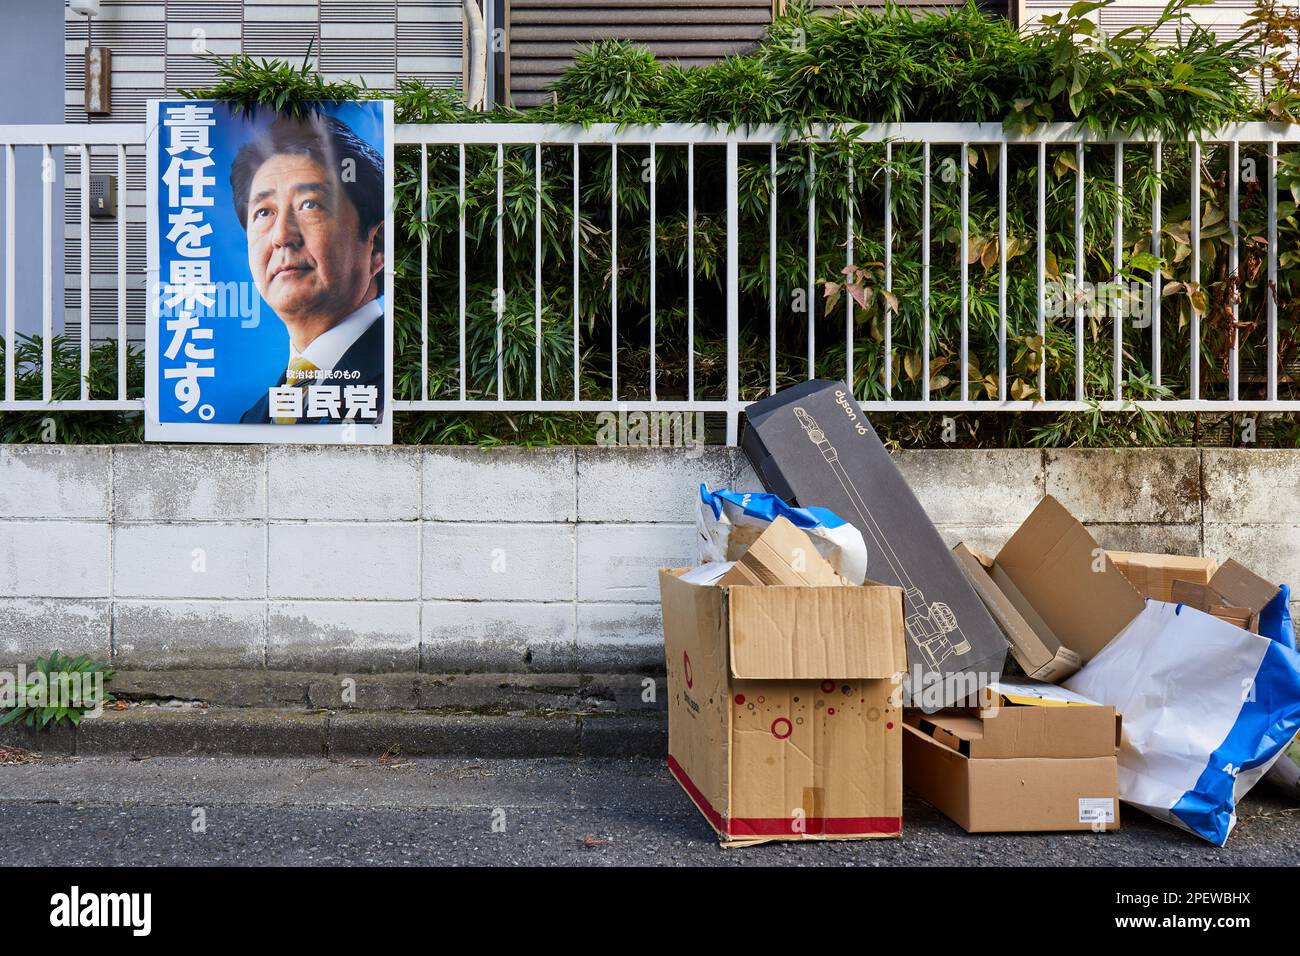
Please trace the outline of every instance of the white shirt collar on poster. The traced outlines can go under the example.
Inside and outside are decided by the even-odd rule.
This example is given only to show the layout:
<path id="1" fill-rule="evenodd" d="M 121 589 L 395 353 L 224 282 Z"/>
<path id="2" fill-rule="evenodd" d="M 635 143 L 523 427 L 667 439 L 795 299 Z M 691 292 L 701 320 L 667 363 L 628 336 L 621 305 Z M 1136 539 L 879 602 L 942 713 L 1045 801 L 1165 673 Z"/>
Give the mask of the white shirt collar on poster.
<path id="1" fill-rule="evenodd" d="M 322 373 L 329 373 L 348 350 L 375 320 L 383 315 L 383 297 L 379 296 L 365 303 L 339 323 L 317 337 L 300 354 L 289 344 L 289 362 L 300 357 L 310 361 Z"/>

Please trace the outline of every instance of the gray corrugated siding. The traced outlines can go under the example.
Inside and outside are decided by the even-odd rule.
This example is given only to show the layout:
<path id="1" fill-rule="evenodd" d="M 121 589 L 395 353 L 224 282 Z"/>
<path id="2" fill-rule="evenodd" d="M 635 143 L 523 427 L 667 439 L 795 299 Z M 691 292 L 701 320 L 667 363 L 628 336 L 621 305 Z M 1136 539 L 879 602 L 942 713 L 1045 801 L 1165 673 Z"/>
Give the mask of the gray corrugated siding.
<path id="1" fill-rule="evenodd" d="M 631 40 L 653 51 L 657 57 L 686 66 L 702 65 L 751 48 L 761 37 L 772 16 L 772 0 L 598 0 L 509 0 L 509 82 L 512 101 L 518 107 L 534 106 L 545 99 L 547 89 L 571 63 L 575 51 L 599 39 L 617 38 Z M 933 0 L 899 0 L 900 4 L 922 10 L 937 10 L 959 4 Z M 877 3 L 852 4 L 849 0 L 816 0 L 819 7 L 831 8 L 852 5 L 878 7 Z M 1006 14 L 1010 4 L 1004 0 L 980 4 L 999 14 Z"/>
<path id="2" fill-rule="evenodd" d="M 67 123 L 140 122 L 144 117 L 147 100 L 175 94 L 178 89 L 208 87 L 215 78 L 214 68 L 194 52 L 199 37 L 211 52 L 226 55 L 238 52 L 299 62 L 310 48 L 325 78 L 363 80 L 372 87 L 392 89 L 400 79 L 414 78 L 436 87 L 458 87 L 461 83 L 463 34 L 461 0 L 103 0 L 103 10 L 92 26 L 95 44 L 113 49 L 112 116 L 88 118 L 83 107 L 82 57 L 87 37 L 87 20 L 65 9 L 65 119 Z M 133 340 L 143 337 L 145 310 L 145 189 L 143 149 L 129 149 L 127 182 L 128 328 Z M 114 337 L 117 317 L 116 220 L 91 221 L 91 332 L 96 339 Z M 65 158 L 65 283 L 63 297 L 66 330 L 75 336 L 80 326 L 80 156 L 70 152 Z M 92 172 L 117 173 L 115 149 L 103 149 L 92 155 Z"/>
<path id="3" fill-rule="evenodd" d="M 509 57 L 510 91 L 513 103 L 520 107 L 535 105 L 544 99 L 546 90 L 570 63 L 576 50 L 598 39 L 618 38 L 631 40 L 650 49 L 658 57 L 684 66 L 701 65 L 753 47 L 771 20 L 772 0 L 600 0 L 509 0 Z"/>

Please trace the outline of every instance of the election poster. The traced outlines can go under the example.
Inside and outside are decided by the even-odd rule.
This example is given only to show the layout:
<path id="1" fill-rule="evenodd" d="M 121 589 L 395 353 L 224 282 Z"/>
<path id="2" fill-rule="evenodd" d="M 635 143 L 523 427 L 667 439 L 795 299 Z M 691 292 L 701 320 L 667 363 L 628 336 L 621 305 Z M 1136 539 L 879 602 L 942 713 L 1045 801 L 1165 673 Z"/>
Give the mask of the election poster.
<path id="1" fill-rule="evenodd" d="M 260 108 L 248 113 L 222 101 L 168 100 L 149 103 L 147 155 L 149 313 L 146 358 L 146 440 L 194 442 L 391 443 L 393 309 L 392 274 L 393 119 L 391 101 L 320 103 L 295 116 Z"/>

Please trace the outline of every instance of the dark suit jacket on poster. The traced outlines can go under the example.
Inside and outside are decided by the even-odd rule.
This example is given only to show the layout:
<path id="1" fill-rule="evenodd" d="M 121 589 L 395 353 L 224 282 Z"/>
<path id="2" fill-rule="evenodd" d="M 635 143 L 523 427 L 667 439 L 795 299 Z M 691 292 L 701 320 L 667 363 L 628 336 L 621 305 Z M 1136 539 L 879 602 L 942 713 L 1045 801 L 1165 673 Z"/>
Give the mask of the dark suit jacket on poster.
<path id="1" fill-rule="evenodd" d="M 384 358 L 384 316 L 380 315 L 348 349 L 333 368 L 335 372 L 357 372 L 356 377 L 331 380 L 325 384 L 337 384 L 342 387 L 368 385 L 377 387 L 376 417 L 372 419 L 342 419 L 362 423 L 376 423 L 382 420 L 384 412 L 385 363 Z M 260 397 L 241 417 L 240 423 L 270 423 L 272 419 L 269 414 L 269 395 L 264 390 Z M 328 423 L 330 419 L 313 419 L 301 418 L 296 424 Z M 280 377 L 276 385 L 281 386 L 286 383 L 287 369 Z"/>

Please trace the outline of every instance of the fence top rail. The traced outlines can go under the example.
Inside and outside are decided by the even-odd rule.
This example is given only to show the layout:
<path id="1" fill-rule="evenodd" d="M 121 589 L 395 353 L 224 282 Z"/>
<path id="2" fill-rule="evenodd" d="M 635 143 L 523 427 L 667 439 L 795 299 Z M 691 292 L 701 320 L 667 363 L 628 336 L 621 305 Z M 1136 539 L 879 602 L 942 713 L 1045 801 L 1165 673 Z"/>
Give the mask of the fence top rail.
<path id="1" fill-rule="evenodd" d="M 1043 124 L 1031 132 L 1008 131 L 999 123 L 819 124 L 799 132 L 778 124 L 731 127 L 709 124 L 673 123 L 660 125 L 500 123 L 443 123 L 435 124 L 398 124 L 395 128 L 395 143 L 407 145 L 442 144 L 649 145 L 695 144 L 702 145 L 735 143 L 758 145 L 824 141 L 854 130 L 857 142 L 909 142 L 939 144 L 1133 143 L 1140 144 L 1162 140 L 1158 134 L 1098 134 L 1073 123 Z M 147 141 L 144 123 L 0 125 L 0 146 L 83 145 L 145 145 Z M 1218 129 L 1187 134 L 1171 141 L 1300 143 L 1300 125 L 1258 122 L 1228 124 Z"/>
<path id="2" fill-rule="evenodd" d="M 26 146 L 59 145 L 77 146 L 84 145 L 146 145 L 145 125 L 141 123 L 95 123 L 91 124 L 22 124 L 0 125 L 0 145 Z"/>
<path id="3" fill-rule="evenodd" d="M 494 123 L 454 123 L 446 124 L 398 124 L 394 130 L 397 144 L 461 144 L 628 145 L 717 144 L 738 143 L 743 145 L 780 144 L 827 140 L 850 131 L 858 142 L 903 142 L 954 144 L 1124 143 L 1141 144 L 1162 141 L 1160 134 L 1097 134 L 1078 124 L 1066 123 L 1043 124 L 1031 132 L 1008 131 L 999 123 L 818 124 L 800 132 L 778 124 L 730 127 L 706 124 L 626 125 L 603 123 L 586 126 L 572 124 Z M 1300 125 L 1246 121 L 1179 137 L 1169 142 L 1300 142 Z"/>

